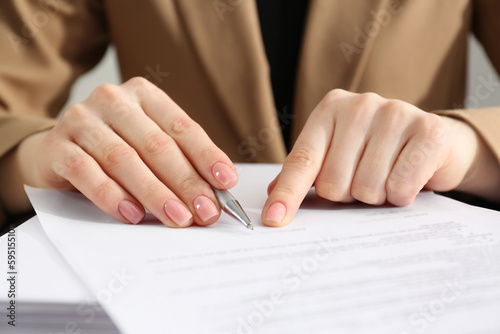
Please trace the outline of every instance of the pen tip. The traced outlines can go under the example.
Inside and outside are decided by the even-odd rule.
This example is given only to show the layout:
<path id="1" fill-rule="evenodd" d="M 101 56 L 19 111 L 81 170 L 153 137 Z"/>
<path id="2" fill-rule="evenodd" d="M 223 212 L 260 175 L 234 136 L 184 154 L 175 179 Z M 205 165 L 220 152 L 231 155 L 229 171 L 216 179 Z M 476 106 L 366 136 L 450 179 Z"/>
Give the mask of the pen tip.
<path id="1" fill-rule="evenodd" d="M 254 230 L 254 227 L 250 222 L 247 226 L 248 229 Z"/>

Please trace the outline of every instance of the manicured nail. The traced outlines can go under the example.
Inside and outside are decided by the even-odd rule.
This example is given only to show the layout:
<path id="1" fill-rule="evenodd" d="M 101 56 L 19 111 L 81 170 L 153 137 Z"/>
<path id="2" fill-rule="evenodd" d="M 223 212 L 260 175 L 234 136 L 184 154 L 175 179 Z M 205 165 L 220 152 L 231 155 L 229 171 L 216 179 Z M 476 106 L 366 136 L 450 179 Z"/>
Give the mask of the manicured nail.
<path id="1" fill-rule="evenodd" d="M 268 209 L 266 213 L 265 219 L 270 222 L 272 222 L 278 224 L 282 221 L 286 214 L 286 208 L 283 203 L 278 202 L 274 202 Z"/>
<path id="2" fill-rule="evenodd" d="M 118 209 L 122 216 L 130 222 L 134 224 L 138 224 L 144 217 L 144 212 L 138 207 L 135 204 L 128 200 L 121 200 L 118 206 Z"/>
<path id="3" fill-rule="evenodd" d="M 209 221 L 213 217 L 218 215 L 218 211 L 216 206 L 215 205 L 208 197 L 204 196 L 198 196 L 194 201 L 194 206 L 197 214 L 202 221 L 205 222 Z"/>
<path id="4" fill-rule="evenodd" d="M 182 204 L 175 200 L 169 200 L 166 201 L 164 205 L 164 209 L 169 218 L 180 227 L 184 227 L 189 226 L 192 222 L 193 217 L 191 213 Z"/>
<path id="5" fill-rule="evenodd" d="M 230 167 L 223 163 L 219 162 L 212 167 L 212 172 L 214 176 L 221 184 L 226 185 L 230 184 L 231 183 L 238 178 L 236 174 Z"/>

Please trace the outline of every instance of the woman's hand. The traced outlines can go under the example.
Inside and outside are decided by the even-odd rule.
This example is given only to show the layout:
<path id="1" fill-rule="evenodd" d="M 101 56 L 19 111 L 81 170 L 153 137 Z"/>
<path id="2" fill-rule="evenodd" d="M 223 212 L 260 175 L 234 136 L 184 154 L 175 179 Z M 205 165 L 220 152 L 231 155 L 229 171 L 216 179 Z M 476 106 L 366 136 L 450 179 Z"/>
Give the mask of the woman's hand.
<path id="1" fill-rule="evenodd" d="M 458 187 L 471 169 L 477 157 L 479 139 L 473 130 L 463 122 L 429 113 L 402 101 L 385 99 L 373 93 L 357 94 L 341 90 L 332 90 L 315 108 L 287 158 L 280 174 L 270 185 L 268 190 L 269 196 L 262 214 L 263 221 L 269 226 L 283 226 L 290 222 L 313 183 L 319 196 L 334 202 L 351 202 L 356 200 L 379 206 L 387 201 L 395 205 L 402 206 L 410 204 L 423 187 L 439 191 L 447 191 Z"/>
<path id="2" fill-rule="evenodd" d="M 194 222 L 200 225 L 212 224 L 219 219 L 220 208 L 209 184 L 221 189 L 231 188 L 237 181 L 236 169 L 230 160 L 210 139 L 200 126 L 196 123 L 162 91 L 145 79 L 135 78 L 119 86 L 101 85 L 85 101 L 71 106 L 52 130 L 34 135 L 25 140 L 18 149 L 24 165 L 31 169 L 22 172 L 25 183 L 33 186 L 57 189 L 77 189 L 108 214 L 125 223 L 139 223 L 144 217 L 145 207 L 168 227 L 186 227 Z"/>

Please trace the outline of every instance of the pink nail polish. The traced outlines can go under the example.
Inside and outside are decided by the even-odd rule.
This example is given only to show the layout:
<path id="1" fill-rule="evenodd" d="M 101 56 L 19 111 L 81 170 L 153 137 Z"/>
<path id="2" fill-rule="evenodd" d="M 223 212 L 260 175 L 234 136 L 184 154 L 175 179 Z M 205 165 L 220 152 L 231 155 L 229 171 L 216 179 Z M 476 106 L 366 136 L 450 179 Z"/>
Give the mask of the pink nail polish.
<path id="1" fill-rule="evenodd" d="M 265 219 L 270 222 L 272 222 L 278 224 L 282 221 L 286 214 L 286 208 L 283 203 L 278 202 L 274 202 L 268 209 L 266 213 Z"/>
<path id="2" fill-rule="evenodd" d="M 216 206 L 215 205 L 208 197 L 204 196 L 199 196 L 195 198 L 194 203 L 193 203 L 197 214 L 202 221 L 205 222 L 209 221 L 212 218 L 218 215 L 219 213 Z"/>
<path id="3" fill-rule="evenodd" d="M 185 209 L 184 205 L 175 200 L 170 200 L 165 201 L 164 208 L 165 212 L 171 220 L 179 226 L 184 227 L 189 226 L 192 222 L 193 217 L 189 210 Z"/>
<path id="4" fill-rule="evenodd" d="M 235 173 L 230 167 L 223 163 L 219 162 L 212 167 L 212 172 L 214 176 L 221 184 L 226 185 L 230 184 L 231 183 L 235 180 L 237 179 L 237 175 Z"/>
<path id="5" fill-rule="evenodd" d="M 138 224 L 144 217 L 144 212 L 133 203 L 131 201 L 127 200 L 121 200 L 118 205 L 118 209 L 122 216 L 130 222 L 134 224 Z"/>

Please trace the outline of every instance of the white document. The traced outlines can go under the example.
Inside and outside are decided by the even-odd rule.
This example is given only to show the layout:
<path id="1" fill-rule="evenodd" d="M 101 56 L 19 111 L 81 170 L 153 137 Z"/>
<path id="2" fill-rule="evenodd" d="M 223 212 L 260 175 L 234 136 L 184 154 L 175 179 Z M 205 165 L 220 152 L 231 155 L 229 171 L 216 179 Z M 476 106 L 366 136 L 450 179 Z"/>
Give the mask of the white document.
<path id="1" fill-rule="evenodd" d="M 15 247 L 15 275 L 17 279 L 15 295 L 15 300 L 21 303 L 72 304 L 81 303 L 90 299 L 90 294 L 80 282 L 47 237 L 36 216 L 18 226 L 15 230 L 12 243 Z M 8 241 L 9 234 L 5 234 L 0 239 L 0 251 L 2 255 L 0 266 L 4 274 L 11 271 L 8 267 L 7 257 Z M 0 279 L 0 303 L 7 303 L 10 299 L 5 292 L 9 290 L 9 282 L 5 279 Z"/>
<path id="2" fill-rule="evenodd" d="M 47 237 L 40 224 L 37 216 L 35 216 L 0 238 L 0 268 L 4 275 L 0 281 L 0 306 L 2 318 L 0 322 L 0 333 L 11 333 L 34 334 L 45 333 L 49 334 L 70 333 L 85 333 L 114 334 L 118 331 L 102 308 L 95 300 L 63 258 Z M 13 255 L 8 262 L 8 249 Z"/>
<path id="3" fill-rule="evenodd" d="M 36 216 L 15 228 L 15 232 L 5 234 L 0 239 L 0 255 L 1 259 L 0 266 L 5 276 L 0 280 L 0 304 L 2 319 L 0 323 L 0 333 L 11 333 L 34 334 L 44 333 L 51 334 L 69 333 L 102 334 L 112 334 L 119 333 L 117 329 L 89 291 L 85 287 L 47 237 Z M 8 250 L 14 250 L 14 262 L 8 262 Z M 15 318 L 10 317 L 11 311 L 15 313 Z M 13 323 L 16 327 L 10 326 L 9 321 Z M 11 307 L 13 300 L 15 308 Z"/>
<path id="4" fill-rule="evenodd" d="M 291 225 L 281 228 L 267 228 L 260 222 L 260 212 L 266 198 L 266 187 L 280 169 L 277 165 L 239 165 L 239 185 L 232 190 L 253 221 L 256 230 L 250 231 L 225 214 L 217 224 L 206 228 L 168 229 L 152 217 L 139 226 L 121 224 L 103 213 L 79 194 L 28 188 L 28 193 L 46 233 L 108 313 L 123 333 L 358 333 L 411 334 L 416 333 L 499 334 L 500 328 L 500 213 L 472 207 L 431 193 L 421 193 L 413 205 L 404 208 L 333 204 L 313 198 L 307 198 Z"/>

